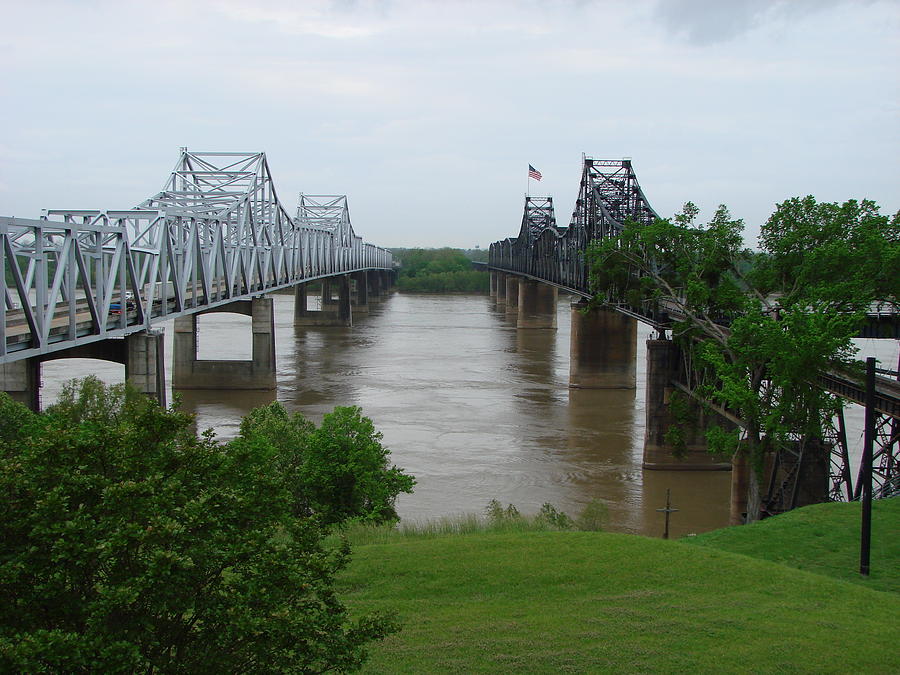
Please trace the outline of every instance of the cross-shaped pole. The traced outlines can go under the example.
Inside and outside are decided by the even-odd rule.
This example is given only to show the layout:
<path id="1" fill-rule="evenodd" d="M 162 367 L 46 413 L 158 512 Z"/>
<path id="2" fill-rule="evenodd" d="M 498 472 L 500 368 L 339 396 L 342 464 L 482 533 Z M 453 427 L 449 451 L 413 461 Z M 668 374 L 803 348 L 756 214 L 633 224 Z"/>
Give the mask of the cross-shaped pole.
<path id="1" fill-rule="evenodd" d="M 670 507 L 670 488 L 667 488 L 666 497 L 666 508 L 660 508 L 655 510 L 658 512 L 665 512 L 665 527 L 663 535 L 663 539 L 669 539 L 669 522 L 671 513 L 679 511 L 679 509 Z"/>

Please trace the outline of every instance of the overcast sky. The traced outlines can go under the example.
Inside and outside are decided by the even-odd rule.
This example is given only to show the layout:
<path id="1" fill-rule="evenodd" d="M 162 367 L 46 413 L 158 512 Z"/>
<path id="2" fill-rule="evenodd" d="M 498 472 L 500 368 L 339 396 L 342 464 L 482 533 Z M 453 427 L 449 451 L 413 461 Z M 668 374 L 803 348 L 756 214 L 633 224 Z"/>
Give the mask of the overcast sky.
<path id="1" fill-rule="evenodd" d="M 293 214 L 298 192 L 348 195 L 354 229 L 367 240 L 383 246 L 483 246 L 518 232 L 529 162 L 544 174 L 531 193 L 553 195 L 559 222 L 567 225 L 578 187 L 582 153 L 599 158 L 631 157 L 645 193 L 661 216 L 668 216 L 692 199 L 707 217 L 720 202 L 746 221 L 749 244 L 778 201 L 811 193 L 821 200 L 873 199 L 889 214 L 900 209 L 900 5 L 897 0 L 680 0 L 481 2 L 389 0 L 168 2 L 0 0 L 4 25 L 0 41 L 0 215 L 38 217 L 42 208 L 127 209 L 160 190 L 183 145 L 192 150 L 266 151 L 280 199 Z"/>

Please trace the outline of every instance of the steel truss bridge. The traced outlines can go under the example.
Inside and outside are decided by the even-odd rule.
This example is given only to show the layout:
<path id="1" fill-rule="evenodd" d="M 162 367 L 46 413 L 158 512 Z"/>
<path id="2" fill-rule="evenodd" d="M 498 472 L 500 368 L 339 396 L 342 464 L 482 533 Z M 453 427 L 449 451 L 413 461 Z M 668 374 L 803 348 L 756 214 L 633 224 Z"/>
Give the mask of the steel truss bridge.
<path id="1" fill-rule="evenodd" d="M 301 195 L 293 218 L 279 201 L 264 153 L 189 152 L 184 148 L 162 191 L 128 210 L 46 210 L 40 219 L 0 217 L 0 290 L 0 365 L 150 329 L 153 324 L 249 298 L 311 280 L 361 271 L 393 269 L 391 252 L 363 241 L 351 226 L 346 196 Z"/>
<path id="2" fill-rule="evenodd" d="M 606 160 L 584 157 L 578 197 L 568 226 L 558 226 L 551 197 L 526 196 L 523 215 L 518 236 L 493 243 L 490 247 L 488 268 L 550 284 L 578 296 L 592 299 L 585 253 L 591 241 L 618 237 L 627 221 L 648 225 L 658 217 L 640 186 L 630 160 Z M 900 493 L 900 382 L 880 375 L 876 383 L 876 447 L 873 454 L 873 492 L 876 496 Z M 843 413 L 834 419 L 823 440 L 830 446 L 829 498 L 834 501 L 859 499 L 860 479 L 853 485 Z M 775 461 L 791 468 L 776 479 L 777 469 L 773 470 L 766 501 L 772 513 L 793 508 L 797 490 L 796 478 L 803 459 L 803 444 L 796 448 L 783 450 Z M 831 393 L 858 404 L 865 405 L 865 386 L 861 377 L 846 373 L 833 372 L 820 375 L 817 383 Z M 900 340 L 900 322 L 892 309 L 873 308 L 869 323 L 862 333 L 862 337 L 890 337 Z M 674 316 L 666 307 L 633 307 L 621 302 L 610 307 L 663 331 L 671 327 Z"/>

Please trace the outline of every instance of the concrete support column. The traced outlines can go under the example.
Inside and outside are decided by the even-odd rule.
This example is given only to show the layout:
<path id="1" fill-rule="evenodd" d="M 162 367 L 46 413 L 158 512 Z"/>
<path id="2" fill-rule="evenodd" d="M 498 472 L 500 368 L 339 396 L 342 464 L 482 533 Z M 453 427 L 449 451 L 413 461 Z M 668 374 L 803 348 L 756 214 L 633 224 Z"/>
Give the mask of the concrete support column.
<path id="1" fill-rule="evenodd" d="M 370 271 L 366 273 L 368 280 L 369 288 L 368 292 L 369 302 L 372 303 L 381 301 L 382 288 L 380 274 L 376 271 Z"/>
<path id="2" fill-rule="evenodd" d="M 0 365 L 0 389 L 9 394 L 12 399 L 26 406 L 36 412 L 40 410 L 40 360 L 36 358 L 29 358 Z"/>
<path id="3" fill-rule="evenodd" d="M 518 315 L 519 286 L 520 281 L 518 276 L 512 275 L 506 275 L 505 285 L 506 291 L 505 295 L 506 299 L 505 305 L 507 314 L 511 314 Z"/>
<path id="4" fill-rule="evenodd" d="M 386 270 L 379 270 L 375 272 L 379 279 L 379 283 L 382 295 L 387 295 L 393 284 L 393 273 Z"/>
<path id="5" fill-rule="evenodd" d="M 294 324 L 298 326 L 352 326 L 350 305 L 351 301 L 349 276 L 344 275 L 339 277 L 330 277 L 321 279 L 321 298 L 319 311 L 307 311 L 300 314 L 295 304 L 295 311 Z M 306 292 L 298 289 L 297 294 Z M 333 296 L 336 289 L 338 298 Z"/>
<path id="6" fill-rule="evenodd" d="M 490 274 L 490 296 L 496 300 L 497 294 L 498 278 L 499 274 L 498 272 L 491 270 L 489 274 Z"/>
<path id="7" fill-rule="evenodd" d="M 254 389 L 274 389 L 276 385 L 276 357 L 274 307 L 274 302 L 272 298 L 258 297 L 251 300 L 252 357 L 251 367 L 253 381 L 261 386 L 246 387 Z"/>
<path id="8" fill-rule="evenodd" d="M 334 294 L 334 290 L 332 284 L 333 278 L 329 277 L 321 279 L 320 310 L 324 312 L 327 311 L 335 311 Z"/>
<path id="9" fill-rule="evenodd" d="M 157 400 L 162 407 L 166 405 L 165 363 L 164 336 L 163 330 L 151 330 L 143 332 L 130 334 L 125 339 L 126 343 L 125 356 L 125 378 L 141 392 Z"/>
<path id="10" fill-rule="evenodd" d="M 681 375 L 679 347 L 671 340 L 647 340 L 646 420 L 643 459 L 643 468 L 662 470 L 727 470 L 731 468 L 731 463 L 708 453 L 705 434 L 710 421 L 699 405 L 685 393 L 677 392 L 672 383 Z M 677 427 L 684 444 L 673 444 L 666 436 L 673 427 Z M 677 419 L 671 405 L 673 396 L 680 397 L 682 414 Z"/>
<path id="11" fill-rule="evenodd" d="M 528 279 L 522 279 L 519 284 L 517 328 L 522 329 L 557 329 L 557 305 L 558 289 L 554 286 Z"/>
<path id="12" fill-rule="evenodd" d="M 274 305 L 272 298 L 255 298 L 250 301 L 237 301 L 226 306 L 225 310 L 252 316 L 252 359 L 248 361 L 238 360 L 197 360 L 197 314 L 175 319 L 173 367 L 173 389 L 236 389 L 269 390 L 276 388 L 275 355 Z"/>
<path id="13" fill-rule="evenodd" d="M 174 323 L 172 389 L 188 389 L 193 388 L 195 363 L 197 363 L 197 319 L 196 315 L 176 317 Z"/>
<path id="14" fill-rule="evenodd" d="M 496 307 L 501 308 L 505 308 L 507 295 L 506 294 L 506 282 L 507 274 L 500 272 L 496 272 L 496 294 L 495 299 Z"/>
<path id="15" fill-rule="evenodd" d="M 303 283 L 295 285 L 294 289 L 294 315 L 295 323 L 298 319 L 302 320 L 310 313 L 308 309 L 308 283 Z"/>
<path id="16" fill-rule="evenodd" d="M 349 275 L 343 275 L 337 278 L 338 290 L 338 320 L 344 323 L 341 325 L 352 326 L 352 320 L 350 279 Z"/>
<path id="17" fill-rule="evenodd" d="M 367 276 L 367 272 L 360 272 L 353 275 L 355 283 L 355 292 L 353 302 L 353 312 L 358 313 L 368 313 L 369 309 L 369 297 Z"/>
<path id="18" fill-rule="evenodd" d="M 588 304 L 584 300 L 572 304 L 571 315 L 570 361 L 570 387 L 581 388 L 615 388 L 634 389 L 636 385 L 636 362 L 637 324 L 636 320 L 613 310 L 603 309 L 588 309 Z"/>

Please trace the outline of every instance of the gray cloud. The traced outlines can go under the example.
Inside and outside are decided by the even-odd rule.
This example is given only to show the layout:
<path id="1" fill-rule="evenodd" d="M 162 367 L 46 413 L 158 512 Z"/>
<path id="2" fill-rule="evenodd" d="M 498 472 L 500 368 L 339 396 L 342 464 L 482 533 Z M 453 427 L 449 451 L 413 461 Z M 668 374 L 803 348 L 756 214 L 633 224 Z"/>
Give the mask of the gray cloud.
<path id="1" fill-rule="evenodd" d="M 348 193 L 355 227 L 369 240 L 383 245 L 484 245 L 517 232 L 529 162 L 544 173 L 538 189 L 554 197 L 560 222 L 566 223 L 577 195 L 581 152 L 598 157 L 631 156 L 652 203 L 660 214 L 671 214 L 689 199 L 709 213 L 722 201 L 752 226 L 763 222 L 778 200 L 809 193 L 828 201 L 870 197 L 892 212 L 900 205 L 896 177 L 900 171 L 900 140 L 897 129 L 900 16 L 897 3 L 827 3 L 828 11 L 816 11 L 809 2 L 716 3 L 735 10 L 723 16 L 711 4 L 636 0 L 630 3 L 521 0 L 477 2 L 424 2 L 417 0 L 197 1 L 160 0 L 152 5 L 94 0 L 95 12 L 85 13 L 78 3 L 7 3 L 5 18 L 16 30 L 1 34 L 0 91 L 6 104 L 0 108 L 0 214 L 36 217 L 42 208 L 127 208 L 159 190 L 181 145 L 196 150 L 266 150 L 280 196 L 292 211 L 297 193 Z M 740 38 L 698 47 L 704 36 Z M 149 38 L 136 39 L 135 25 Z"/>
<path id="2" fill-rule="evenodd" d="M 827 10 L 843 3 L 852 2 L 860 4 L 866 0 L 658 0 L 655 10 L 655 17 L 673 34 L 693 44 L 701 46 L 728 41 L 768 22 L 801 21 L 805 15 Z"/>

